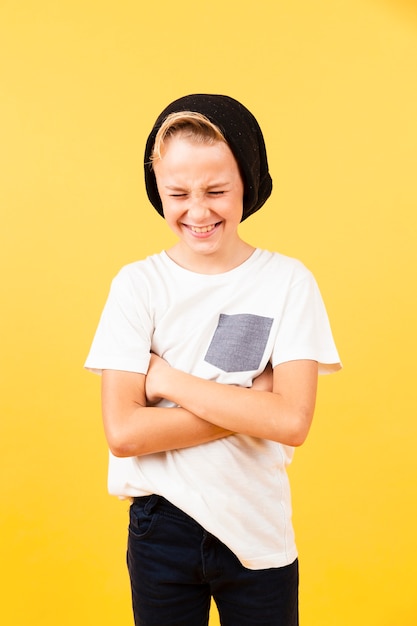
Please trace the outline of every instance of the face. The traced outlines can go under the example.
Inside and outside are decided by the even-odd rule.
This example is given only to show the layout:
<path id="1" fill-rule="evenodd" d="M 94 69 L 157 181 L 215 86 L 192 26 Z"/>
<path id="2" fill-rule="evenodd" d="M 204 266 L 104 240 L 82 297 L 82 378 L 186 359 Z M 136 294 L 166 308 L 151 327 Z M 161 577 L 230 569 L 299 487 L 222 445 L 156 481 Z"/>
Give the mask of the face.
<path id="1" fill-rule="evenodd" d="M 218 266 L 233 263 L 233 256 L 237 258 L 246 244 L 238 237 L 237 229 L 242 217 L 244 187 L 237 163 L 228 145 L 222 142 L 211 144 L 198 144 L 189 139 L 173 136 L 166 144 L 161 159 L 154 162 L 154 170 L 159 194 L 161 198 L 166 222 L 179 239 L 179 243 L 173 249 L 173 258 L 179 263 L 198 271 L 198 266 L 212 262 Z"/>

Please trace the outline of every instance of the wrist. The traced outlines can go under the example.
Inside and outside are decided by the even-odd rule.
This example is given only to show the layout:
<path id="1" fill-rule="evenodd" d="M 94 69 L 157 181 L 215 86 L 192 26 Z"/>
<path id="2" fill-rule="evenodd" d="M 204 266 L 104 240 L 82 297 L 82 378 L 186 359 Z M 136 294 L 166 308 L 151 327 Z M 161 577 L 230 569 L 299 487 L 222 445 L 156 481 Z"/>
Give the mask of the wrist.
<path id="1" fill-rule="evenodd" d="M 159 391 L 163 397 L 177 404 L 182 406 L 185 400 L 184 395 L 189 387 L 189 381 L 187 380 L 190 375 L 182 371 L 170 366 L 171 367 L 166 368 L 159 381 Z"/>

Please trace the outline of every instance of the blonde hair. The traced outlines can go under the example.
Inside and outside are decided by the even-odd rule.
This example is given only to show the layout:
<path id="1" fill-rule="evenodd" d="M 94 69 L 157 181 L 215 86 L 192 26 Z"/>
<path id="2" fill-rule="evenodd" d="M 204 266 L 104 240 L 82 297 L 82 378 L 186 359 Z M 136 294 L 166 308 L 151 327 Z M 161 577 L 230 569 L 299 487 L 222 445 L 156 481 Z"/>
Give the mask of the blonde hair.
<path id="1" fill-rule="evenodd" d="M 151 164 L 155 161 L 161 159 L 164 147 L 167 141 L 175 135 L 179 135 L 183 138 L 188 139 L 194 142 L 211 145 L 217 142 L 227 143 L 226 139 L 218 126 L 214 124 L 205 116 L 197 112 L 189 111 L 173 112 L 164 120 L 156 135 L 154 145 L 151 152 L 150 159 Z"/>

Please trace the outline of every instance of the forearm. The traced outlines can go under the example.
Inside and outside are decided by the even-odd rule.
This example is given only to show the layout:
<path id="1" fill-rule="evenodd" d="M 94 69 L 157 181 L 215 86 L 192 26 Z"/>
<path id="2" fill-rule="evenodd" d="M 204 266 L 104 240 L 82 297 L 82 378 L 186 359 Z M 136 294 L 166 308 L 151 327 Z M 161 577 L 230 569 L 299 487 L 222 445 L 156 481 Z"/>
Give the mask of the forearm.
<path id="1" fill-rule="evenodd" d="M 105 430 L 110 449 L 114 455 L 119 457 L 138 456 L 175 449 L 192 447 L 222 438 L 231 435 L 230 431 L 201 419 L 185 409 L 178 407 L 169 408 L 147 407 L 138 406 L 118 420 L 105 420 Z"/>
<path id="2" fill-rule="evenodd" d="M 314 364 L 305 367 L 308 373 L 306 383 L 313 390 L 305 394 L 306 398 L 305 402 L 297 398 L 296 402 L 287 398 L 279 392 L 259 391 L 218 383 L 201 379 L 173 368 L 165 369 L 159 380 L 159 393 L 164 397 L 180 405 L 200 418 L 227 430 L 256 437 L 274 440 L 289 445 L 300 445 L 307 435 L 314 411 L 315 387 L 317 372 Z"/>

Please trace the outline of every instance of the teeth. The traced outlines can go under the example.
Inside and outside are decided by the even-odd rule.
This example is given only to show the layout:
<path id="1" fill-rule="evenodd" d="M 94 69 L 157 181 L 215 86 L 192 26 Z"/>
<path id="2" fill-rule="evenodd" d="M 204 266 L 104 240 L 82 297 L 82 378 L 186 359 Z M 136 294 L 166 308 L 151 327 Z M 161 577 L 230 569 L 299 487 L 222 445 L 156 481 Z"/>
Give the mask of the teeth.
<path id="1" fill-rule="evenodd" d="M 212 231 L 215 227 L 215 225 L 209 225 L 211 226 L 200 227 L 190 226 L 190 227 L 193 232 L 200 233 L 206 233 Z"/>

